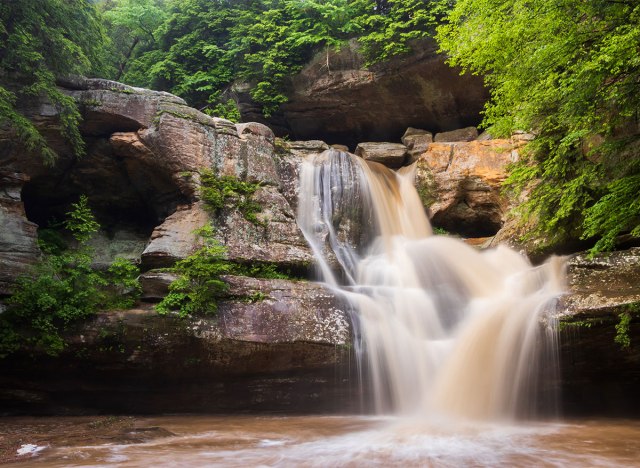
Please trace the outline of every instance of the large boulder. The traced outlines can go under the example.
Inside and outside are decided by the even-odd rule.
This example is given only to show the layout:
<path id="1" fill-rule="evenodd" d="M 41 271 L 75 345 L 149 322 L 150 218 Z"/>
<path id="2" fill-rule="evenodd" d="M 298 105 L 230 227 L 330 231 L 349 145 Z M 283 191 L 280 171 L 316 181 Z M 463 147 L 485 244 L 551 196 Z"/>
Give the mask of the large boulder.
<path id="1" fill-rule="evenodd" d="M 288 102 L 282 105 L 280 111 L 265 120 L 260 107 L 251 100 L 248 86 L 236 86 L 235 90 L 243 120 L 268 122 L 280 135 L 288 135 L 295 139 L 319 139 L 332 143 L 344 144 L 354 149 L 357 143 L 364 141 L 398 141 L 407 127 L 425 128 L 440 132 L 479 124 L 480 113 L 489 96 L 481 77 L 460 74 L 460 70 L 446 65 L 446 55 L 438 54 L 435 41 L 428 40 L 414 44 L 414 52 L 366 68 L 355 43 L 346 44 L 336 53 L 323 51 L 313 58 L 290 82 L 287 94 Z"/>
<path id="2" fill-rule="evenodd" d="M 433 141 L 433 134 L 428 131 L 411 127 L 409 127 L 402 136 L 401 141 L 407 147 L 408 157 L 406 163 L 411 164 L 415 162 L 424 152 L 426 152 L 429 146 Z"/>
<path id="3" fill-rule="evenodd" d="M 364 142 L 358 144 L 355 151 L 355 155 L 362 157 L 365 161 L 377 162 L 393 169 L 397 169 L 405 164 L 407 157 L 407 148 L 404 144 L 381 142 Z"/>
<path id="4" fill-rule="evenodd" d="M 0 412 L 62 412 L 111 411 L 145 413 L 173 411 L 336 411 L 349 406 L 349 401 L 341 397 L 358 386 L 349 384 L 350 349 L 351 333 L 346 304 L 322 286 L 302 281 L 271 280 L 240 277 L 226 277 L 233 296 L 219 302 L 217 315 L 201 317 L 160 316 L 150 305 L 124 311 L 103 313 L 68 332 L 68 348 L 56 358 L 39 355 L 11 360 L 0 360 Z M 357 398 L 350 398 L 351 404 L 357 404 Z"/>
<path id="5" fill-rule="evenodd" d="M 453 142 L 472 141 L 477 140 L 479 136 L 478 131 L 476 127 L 465 127 L 467 128 L 458 129 L 445 132 L 437 133 L 434 138 L 434 141 L 439 143 L 446 142 Z"/>
<path id="6" fill-rule="evenodd" d="M 481 237 L 495 234 L 502 226 L 509 207 L 509 200 L 501 194 L 501 185 L 507 175 L 506 166 L 518 160 L 518 149 L 522 143 L 511 140 L 494 139 L 485 141 L 431 143 L 417 161 L 416 178 L 416 186 L 423 203 L 429 210 L 432 223 L 451 232 L 471 237 Z"/>

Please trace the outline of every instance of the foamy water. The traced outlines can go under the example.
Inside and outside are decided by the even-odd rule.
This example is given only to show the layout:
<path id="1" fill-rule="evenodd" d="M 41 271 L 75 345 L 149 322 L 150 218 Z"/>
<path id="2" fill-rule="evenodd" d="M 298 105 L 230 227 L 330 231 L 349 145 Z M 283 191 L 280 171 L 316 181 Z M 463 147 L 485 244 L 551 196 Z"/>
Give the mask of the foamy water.
<path id="1" fill-rule="evenodd" d="M 640 424 L 636 421 L 597 421 L 572 424 L 546 423 L 523 425 L 483 424 L 461 424 L 443 420 L 429 422 L 406 418 L 348 416 L 324 417 L 202 417 L 177 416 L 173 417 L 138 419 L 118 434 L 110 433 L 108 438 L 97 443 L 91 439 L 100 439 L 100 433 L 92 433 L 69 442 L 60 428 L 56 429 L 52 419 L 10 420 L 11 424 L 20 425 L 23 436 L 27 437 L 33 425 L 43 432 L 50 423 L 52 429 L 33 437 L 40 437 L 38 444 L 47 447 L 40 452 L 19 456 L 17 466 L 58 467 L 94 467 L 105 466 L 138 467 L 148 466 L 165 467 L 358 467 L 383 466 L 422 467 L 492 467 L 499 466 L 520 467 L 543 466 L 568 467 L 609 467 L 636 466 L 640 455 Z M 129 439 L 131 434 L 159 427 L 173 434 L 135 443 L 118 441 Z M 64 419 L 67 429 L 85 427 L 87 419 Z"/>
<path id="2" fill-rule="evenodd" d="M 440 414 L 478 420 L 501 420 L 533 415 L 540 400 L 542 381 L 554 381 L 557 364 L 556 332 L 552 313 L 554 301 L 564 290 L 564 263 L 556 257 L 536 268 L 522 255 L 504 246 L 481 252 L 452 237 L 434 236 L 413 183 L 412 167 L 396 173 L 377 163 L 370 163 L 344 152 L 329 150 L 308 160 L 301 171 L 298 222 L 316 257 L 322 279 L 339 294 L 343 295 L 352 305 L 356 349 L 363 375 L 372 381 L 377 412 L 429 416 Z"/>

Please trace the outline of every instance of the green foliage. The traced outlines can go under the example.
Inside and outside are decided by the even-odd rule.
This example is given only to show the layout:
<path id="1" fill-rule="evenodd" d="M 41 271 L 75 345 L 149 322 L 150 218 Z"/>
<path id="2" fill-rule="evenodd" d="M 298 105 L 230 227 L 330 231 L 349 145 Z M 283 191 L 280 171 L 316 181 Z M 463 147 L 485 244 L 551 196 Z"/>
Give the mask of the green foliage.
<path id="1" fill-rule="evenodd" d="M 133 307 L 139 298 L 142 292 L 142 288 L 138 278 L 140 272 L 138 267 L 125 258 L 117 257 L 103 275 L 109 288 L 106 301 L 102 307 L 110 309 L 125 309 Z"/>
<path id="2" fill-rule="evenodd" d="M 418 40 L 433 37 L 437 25 L 443 22 L 452 5 L 453 0 L 389 0 L 384 10 L 375 13 L 362 18 L 362 28 L 369 33 L 359 36 L 358 41 L 362 46 L 362 50 L 369 64 L 380 62 L 411 51 L 412 43 Z"/>
<path id="3" fill-rule="evenodd" d="M 241 80 L 249 84 L 251 97 L 261 105 L 263 113 L 268 116 L 286 101 L 287 79 L 299 71 L 316 52 L 325 51 L 326 61 L 323 68 L 331 74 L 331 54 L 351 39 L 359 38 L 369 62 L 373 63 L 410 50 L 411 41 L 432 35 L 436 23 L 450 4 L 444 0 L 214 0 L 188 0 L 164 2 L 160 0 L 107 0 L 105 4 L 106 15 L 110 22 L 109 30 L 121 58 L 116 67 L 125 74 L 115 76 L 131 84 L 170 91 L 184 98 L 192 105 L 205 112 L 234 120 L 238 118 L 234 82 Z M 139 21 L 145 21 L 151 17 L 145 32 L 134 33 Z M 156 40 L 142 45 L 135 40 L 141 37 Z M 137 10 L 143 4 L 149 7 L 144 10 Z"/>
<path id="4" fill-rule="evenodd" d="M 44 256 L 30 273 L 18 279 L 15 291 L 8 301 L 8 309 L 0 315 L 0 358 L 20 350 L 42 351 L 54 355 L 63 350 L 65 345 L 62 333 L 69 325 L 89 317 L 101 308 L 133 305 L 140 291 L 137 281 L 138 269 L 125 260 L 117 259 L 105 274 L 92 269 L 93 252 L 86 244 L 99 227 L 88 207 L 86 198 L 82 197 L 68 214 L 66 225 L 79 243 L 76 247 L 67 249 L 60 237 L 47 230 L 40 240 Z"/>
<path id="5" fill-rule="evenodd" d="M 532 130 L 536 136 L 506 182 L 516 192 L 530 190 L 528 200 L 520 210 L 524 222 L 534 221 L 537 228 L 531 235 L 547 235 L 558 241 L 569 238 L 600 238 L 593 251 L 613 248 L 617 234 L 624 232 L 640 234 L 640 205 L 637 199 L 640 171 L 640 134 L 637 124 L 637 113 L 640 107 L 640 57 L 637 46 L 640 40 L 640 6 L 637 2 L 600 0 L 585 2 L 574 0 L 459 0 L 449 17 L 449 23 L 439 28 L 438 39 L 443 50 L 451 55 L 451 63 L 473 73 L 483 74 L 491 90 L 493 100 L 486 106 L 484 123 L 495 136 L 508 135 L 515 130 Z"/>
<path id="6" fill-rule="evenodd" d="M 85 243 L 98 231 L 100 227 L 95 218 L 88 204 L 88 199 L 85 195 L 81 195 L 79 201 L 71 205 L 73 209 L 67 213 L 67 218 L 64 223 L 65 227 L 69 230 L 77 241 L 81 243 Z"/>
<path id="7" fill-rule="evenodd" d="M 63 133 L 77 155 L 82 154 L 84 146 L 78 128 L 81 118 L 74 100 L 60 91 L 56 86 L 56 79 L 73 74 L 84 74 L 100 70 L 104 40 L 103 28 L 94 6 L 86 0 L 8 0 L 0 3 L 0 125 L 10 127 L 15 133 L 16 138 L 26 151 L 40 154 L 48 164 L 53 163 L 56 154 L 31 121 L 17 110 L 17 104 L 29 103 L 44 97 L 52 104 L 58 113 Z"/>
<path id="8" fill-rule="evenodd" d="M 164 0 L 108 0 L 101 3 L 100 7 L 103 12 L 108 35 L 111 39 L 111 46 L 109 50 L 109 61 L 115 69 L 114 79 L 120 80 L 128 68 L 131 61 L 142 53 L 154 47 L 157 42 L 157 31 L 167 18 L 167 13 Z"/>
<path id="9" fill-rule="evenodd" d="M 232 265 L 226 259 L 226 249 L 213 239 L 213 227 L 209 224 L 197 231 L 204 245 L 191 255 L 175 264 L 173 271 L 181 276 L 169 286 L 169 293 L 156 307 L 157 311 L 164 314 L 174 310 L 178 311 L 181 317 L 196 314 L 214 314 L 217 310 L 217 299 L 227 291 L 228 286 L 219 276 L 231 273 Z"/>
<path id="10" fill-rule="evenodd" d="M 285 280 L 300 279 L 288 272 L 281 272 L 276 264 L 264 262 L 255 262 L 248 264 L 235 264 L 232 270 L 234 274 L 251 277 L 270 279 L 287 279 Z"/>
<path id="11" fill-rule="evenodd" d="M 156 310 L 163 315 L 176 310 L 181 318 L 193 315 L 211 315 L 217 312 L 217 301 L 222 297 L 228 297 L 228 284 L 222 279 L 222 275 L 236 275 L 272 279 L 295 279 L 291 275 L 278 270 L 277 265 L 266 262 L 258 262 L 247 264 L 236 263 L 228 260 L 226 249 L 214 237 L 215 232 L 212 224 L 208 224 L 196 231 L 203 245 L 187 258 L 179 261 L 169 270 L 179 275 L 178 279 L 171 283 L 169 287 L 169 294 L 156 306 Z M 263 293 L 257 292 L 240 299 L 250 302 L 258 302 L 267 298 Z"/>
<path id="12" fill-rule="evenodd" d="M 631 314 L 628 312 L 624 312 L 619 314 L 619 321 L 615 327 L 616 331 L 616 335 L 614 339 L 615 342 L 620 345 L 622 349 L 626 349 L 630 347 L 631 343 L 631 340 L 629 335 L 629 331 L 631 319 Z"/>
<path id="13" fill-rule="evenodd" d="M 266 224 L 256 216 L 262 211 L 262 206 L 252 199 L 254 194 L 260 187 L 259 183 L 244 182 L 233 176 L 223 176 L 219 177 L 209 170 L 201 172 L 201 186 L 200 193 L 202 200 L 206 202 L 206 207 L 217 214 L 226 206 L 230 205 L 236 207 L 247 220 L 256 225 L 261 226 Z"/>

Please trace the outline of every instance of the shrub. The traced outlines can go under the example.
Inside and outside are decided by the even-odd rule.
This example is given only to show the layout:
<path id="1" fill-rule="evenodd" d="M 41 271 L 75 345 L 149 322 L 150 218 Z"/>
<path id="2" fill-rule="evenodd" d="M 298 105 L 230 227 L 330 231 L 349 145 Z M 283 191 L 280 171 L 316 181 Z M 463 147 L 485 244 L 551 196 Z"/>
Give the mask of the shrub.
<path id="1" fill-rule="evenodd" d="M 132 306 L 139 295 L 138 268 L 126 260 L 118 258 L 105 273 L 92 269 L 93 251 L 86 243 L 99 228 L 85 196 L 81 196 L 79 202 L 73 205 L 64 224 L 78 243 L 75 248 L 66 248 L 61 241 L 61 237 L 50 230 L 45 230 L 40 240 L 43 256 L 40 262 L 27 274 L 18 279 L 14 293 L 8 300 L 8 308 L 0 317 L 0 358 L 22 349 L 44 352 L 54 356 L 65 348 L 62 332 L 71 324 L 89 317 L 102 308 Z"/>

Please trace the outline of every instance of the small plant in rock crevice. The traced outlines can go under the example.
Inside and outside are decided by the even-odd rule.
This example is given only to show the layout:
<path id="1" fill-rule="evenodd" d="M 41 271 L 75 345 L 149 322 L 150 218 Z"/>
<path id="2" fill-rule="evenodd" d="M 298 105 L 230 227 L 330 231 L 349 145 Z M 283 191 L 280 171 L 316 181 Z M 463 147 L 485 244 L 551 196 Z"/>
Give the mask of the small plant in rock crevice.
<path id="1" fill-rule="evenodd" d="M 285 279 L 290 280 L 299 279 L 278 270 L 277 264 L 265 262 L 257 262 L 246 264 L 239 263 L 228 260 L 226 248 L 214 238 L 215 232 L 214 228 L 210 223 L 195 231 L 203 245 L 192 254 L 184 259 L 179 261 L 171 268 L 165 269 L 179 275 L 178 279 L 171 283 L 169 287 L 169 292 L 156 306 L 156 310 L 163 315 L 175 311 L 182 318 L 193 315 L 214 315 L 218 309 L 218 301 L 223 298 L 251 303 L 260 302 L 269 296 L 258 290 L 246 296 L 239 296 L 229 293 L 229 286 L 222 277 L 226 275 L 235 275 L 268 279 Z"/>
<path id="2" fill-rule="evenodd" d="M 214 314 L 217 310 L 217 301 L 230 287 L 221 279 L 221 275 L 230 274 L 232 270 L 232 264 L 226 260 L 226 249 L 213 238 L 214 230 L 210 223 L 195 232 L 203 241 L 203 246 L 187 258 L 177 262 L 171 270 L 179 275 L 178 279 L 172 282 L 169 287 L 169 292 L 155 308 L 162 315 L 176 310 L 181 317 L 196 314 Z"/>
<path id="3" fill-rule="evenodd" d="M 253 195 L 261 186 L 261 184 L 242 181 L 236 177 L 230 176 L 218 176 L 209 170 L 201 172 L 201 186 L 200 195 L 206 206 L 210 211 L 217 215 L 227 206 L 232 206 L 236 207 L 246 220 L 258 226 L 266 227 L 266 223 L 256 216 L 262 211 L 262 206 L 253 199 Z"/>

